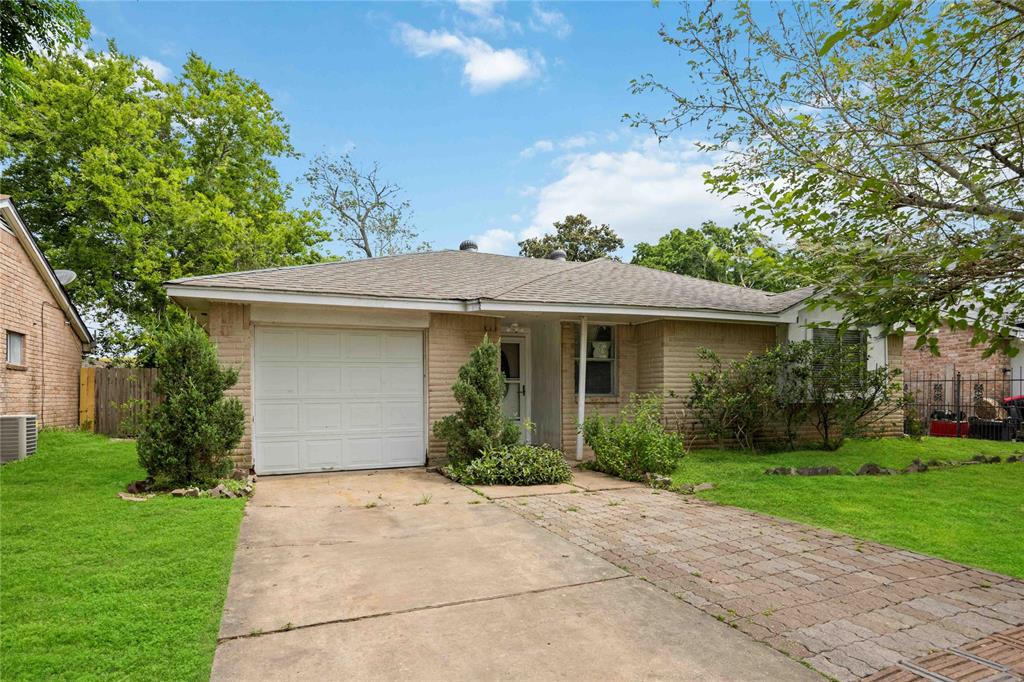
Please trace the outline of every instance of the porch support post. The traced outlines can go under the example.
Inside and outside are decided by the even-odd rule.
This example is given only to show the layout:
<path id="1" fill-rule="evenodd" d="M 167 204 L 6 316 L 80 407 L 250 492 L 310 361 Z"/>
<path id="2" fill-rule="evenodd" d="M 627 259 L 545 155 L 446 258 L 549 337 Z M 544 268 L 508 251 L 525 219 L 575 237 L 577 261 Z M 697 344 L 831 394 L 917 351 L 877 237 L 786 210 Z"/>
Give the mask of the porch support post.
<path id="1" fill-rule="evenodd" d="M 582 424 L 585 418 L 586 377 L 587 359 L 586 345 L 588 332 L 587 325 L 587 317 L 580 317 L 580 333 L 578 387 L 577 426 L 576 448 L 575 457 L 576 461 L 582 461 L 584 440 L 582 430 Z"/>

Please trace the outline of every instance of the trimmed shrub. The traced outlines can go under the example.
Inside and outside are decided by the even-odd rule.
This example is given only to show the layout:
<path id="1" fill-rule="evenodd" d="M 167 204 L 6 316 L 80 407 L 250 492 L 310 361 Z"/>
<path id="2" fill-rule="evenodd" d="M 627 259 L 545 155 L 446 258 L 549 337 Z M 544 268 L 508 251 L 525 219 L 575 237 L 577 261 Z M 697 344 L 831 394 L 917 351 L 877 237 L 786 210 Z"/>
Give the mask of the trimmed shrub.
<path id="1" fill-rule="evenodd" d="M 480 456 L 465 464 L 454 464 L 444 468 L 444 473 L 455 481 L 472 485 L 512 485 L 523 486 L 564 483 L 571 480 L 571 472 L 561 452 L 548 447 L 518 444 L 484 451 Z"/>
<path id="2" fill-rule="evenodd" d="M 144 415 L 137 445 L 139 461 L 159 487 L 180 487 L 205 484 L 228 474 L 231 469 L 230 451 L 237 445 L 244 432 L 244 410 L 238 399 L 224 397 L 224 391 L 233 386 L 238 378 L 237 370 L 220 368 L 215 347 L 196 324 L 189 322 L 160 333 L 154 359 L 159 375 L 154 388 L 161 401 L 150 407 Z"/>
<path id="3" fill-rule="evenodd" d="M 592 415 L 583 422 L 582 428 L 585 441 L 595 453 L 595 460 L 587 465 L 591 468 L 631 481 L 641 481 L 646 473 L 670 475 L 685 452 L 685 442 L 680 435 L 667 432 L 662 423 L 663 399 L 653 394 L 634 394 L 618 417 L 607 417 Z"/>
<path id="4" fill-rule="evenodd" d="M 484 451 L 514 445 L 519 441 L 520 431 L 516 424 L 502 413 L 502 400 L 507 386 L 499 367 L 499 347 L 485 336 L 482 343 L 472 351 L 469 361 L 460 368 L 457 380 L 452 388 L 455 397 L 460 406 L 459 411 L 434 423 L 433 432 L 436 438 L 446 441 L 449 460 L 452 464 L 465 464 L 478 457 Z"/>

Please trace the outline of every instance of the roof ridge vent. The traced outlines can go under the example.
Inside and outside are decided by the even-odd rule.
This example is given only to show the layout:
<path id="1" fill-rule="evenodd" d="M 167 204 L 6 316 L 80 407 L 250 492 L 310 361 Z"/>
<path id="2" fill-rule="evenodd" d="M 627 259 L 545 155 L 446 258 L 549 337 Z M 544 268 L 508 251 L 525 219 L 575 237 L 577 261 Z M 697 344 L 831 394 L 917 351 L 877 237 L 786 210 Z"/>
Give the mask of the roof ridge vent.
<path id="1" fill-rule="evenodd" d="M 478 244 L 474 241 L 470 239 L 462 241 L 459 247 L 459 251 L 469 251 L 474 252 L 478 251 Z"/>
<path id="2" fill-rule="evenodd" d="M 552 260 L 565 262 L 567 259 L 567 254 L 565 250 L 561 249 L 557 249 L 550 252 L 545 258 Z"/>

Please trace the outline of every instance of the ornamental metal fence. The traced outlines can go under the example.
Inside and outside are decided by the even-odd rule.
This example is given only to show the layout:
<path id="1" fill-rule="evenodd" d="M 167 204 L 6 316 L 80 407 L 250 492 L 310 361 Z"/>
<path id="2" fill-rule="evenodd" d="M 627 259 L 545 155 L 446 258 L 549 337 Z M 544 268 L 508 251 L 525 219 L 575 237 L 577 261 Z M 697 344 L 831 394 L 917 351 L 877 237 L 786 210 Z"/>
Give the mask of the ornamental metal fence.
<path id="1" fill-rule="evenodd" d="M 904 427 L 905 432 L 947 436 L 986 438 L 995 440 L 1024 439 L 1024 368 L 995 370 L 987 372 L 960 372 L 955 366 L 945 370 L 909 372 L 902 376 L 906 405 Z"/>

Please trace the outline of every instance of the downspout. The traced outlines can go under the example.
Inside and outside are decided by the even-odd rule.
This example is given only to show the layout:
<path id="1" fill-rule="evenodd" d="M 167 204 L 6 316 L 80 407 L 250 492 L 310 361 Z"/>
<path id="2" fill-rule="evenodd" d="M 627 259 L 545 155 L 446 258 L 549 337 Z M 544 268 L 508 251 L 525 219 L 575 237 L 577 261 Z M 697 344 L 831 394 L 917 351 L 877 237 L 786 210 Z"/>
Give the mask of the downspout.
<path id="1" fill-rule="evenodd" d="M 578 391 L 577 430 L 575 459 L 579 462 L 583 460 L 583 447 L 584 441 L 582 427 L 585 416 L 586 378 L 586 367 L 587 355 L 586 348 L 588 331 L 587 326 L 587 317 L 580 317 L 580 337 Z"/>

